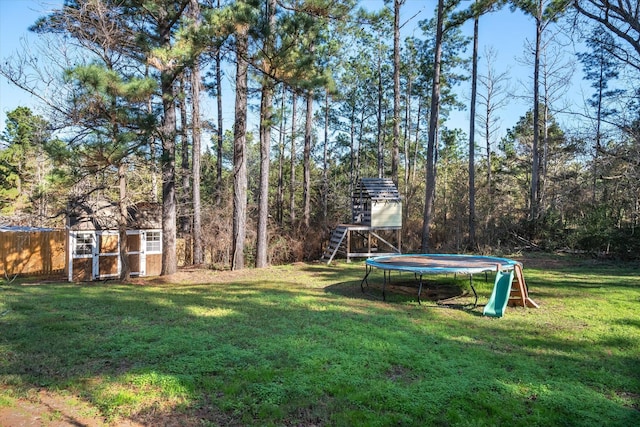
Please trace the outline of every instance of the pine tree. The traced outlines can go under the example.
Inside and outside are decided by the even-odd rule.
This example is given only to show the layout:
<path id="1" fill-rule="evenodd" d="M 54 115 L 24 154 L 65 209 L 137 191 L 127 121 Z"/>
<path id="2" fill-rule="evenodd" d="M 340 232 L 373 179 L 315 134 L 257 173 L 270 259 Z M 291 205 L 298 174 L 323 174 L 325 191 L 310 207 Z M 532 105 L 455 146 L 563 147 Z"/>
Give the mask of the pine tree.
<path id="1" fill-rule="evenodd" d="M 246 228 L 247 184 L 246 130 L 247 104 L 247 93 L 248 63 L 247 59 L 248 49 L 248 25 L 239 28 L 236 34 L 236 91 L 234 137 L 233 172 L 233 221 L 232 254 L 231 266 L 232 270 L 239 270 L 244 268 L 245 260 L 244 252 L 245 248 Z"/>
<path id="2" fill-rule="evenodd" d="M 543 34 L 550 24 L 556 22 L 568 6 L 571 0 L 513 0 L 513 5 L 534 18 L 536 30 L 533 70 L 533 123 L 534 127 L 532 153 L 532 172 L 530 194 L 530 211 L 529 218 L 533 225 L 531 233 L 535 234 L 536 224 L 540 215 L 541 186 L 540 181 L 541 158 L 540 151 L 540 136 L 541 114 L 540 109 L 541 105 L 540 88 L 540 66 L 543 47 Z"/>
<path id="3" fill-rule="evenodd" d="M 94 174 L 100 171 L 106 171 L 113 167 L 117 170 L 118 193 L 116 203 L 118 207 L 118 225 L 120 236 L 120 248 L 121 280 L 128 280 L 130 272 L 128 260 L 128 241 L 127 237 L 128 213 L 131 197 L 127 183 L 127 170 L 132 157 L 138 154 L 146 144 L 148 136 L 152 129 L 153 119 L 147 114 L 145 102 L 156 89 L 155 81 L 151 79 L 133 77 L 125 81 L 117 72 L 104 66 L 92 65 L 77 67 L 67 72 L 68 78 L 76 83 L 77 87 L 74 103 L 78 116 L 78 126 L 86 131 L 81 145 L 76 145 L 73 150 L 75 160 L 82 163 L 85 173 Z"/>
<path id="4" fill-rule="evenodd" d="M 265 6 L 265 18 L 263 47 L 262 72 L 263 70 L 260 110 L 260 178 L 258 202 L 258 217 L 256 251 L 256 267 L 261 268 L 267 266 L 268 240 L 269 196 L 269 183 L 271 136 L 271 130 L 273 114 L 272 100 L 275 85 L 271 77 L 272 73 L 277 72 L 272 61 L 276 60 L 275 43 L 275 32 L 276 0 L 267 0 Z"/>
<path id="5" fill-rule="evenodd" d="M 596 26 L 586 41 L 586 45 L 592 50 L 588 52 L 578 53 L 578 57 L 582 63 L 585 80 L 591 81 L 591 87 L 595 90 L 587 104 L 593 109 L 595 126 L 595 138 L 593 152 L 592 187 L 592 202 L 597 202 L 597 178 L 599 174 L 599 156 L 602 152 L 603 130 L 605 120 L 617 111 L 607 106 L 607 101 L 623 94 L 623 89 L 609 89 L 610 82 L 618 78 L 620 63 L 609 52 L 611 48 L 617 46 L 614 38 L 600 26 Z"/>

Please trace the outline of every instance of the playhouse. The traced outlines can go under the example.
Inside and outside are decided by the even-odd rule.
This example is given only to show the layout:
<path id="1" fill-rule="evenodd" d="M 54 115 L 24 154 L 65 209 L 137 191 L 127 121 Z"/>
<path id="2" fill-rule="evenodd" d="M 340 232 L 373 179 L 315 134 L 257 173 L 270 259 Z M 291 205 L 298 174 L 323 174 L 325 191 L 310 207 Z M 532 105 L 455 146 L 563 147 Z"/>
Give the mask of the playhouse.
<path id="1" fill-rule="evenodd" d="M 339 224 L 333 231 L 324 252 L 322 259 L 327 259 L 328 265 L 338 253 L 345 256 L 348 262 L 355 257 L 368 257 L 376 255 L 388 255 L 401 253 L 402 205 L 402 201 L 398 191 L 392 180 L 387 178 L 361 178 L 352 192 L 351 223 L 347 224 Z"/>
<path id="2" fill-rule="evenodd" d="M 69 234 L 68 276 L 68 281 L 88 281 L 119 277 L 121 271 L 120 248 L 120 238 L 117 221 L 118 215 L 117 206 L 106 201 L 89 202 L 85 201 L 70 206 L 67 218 Z M 127 258 L 132 276 L 146 276 L 159 275 L 161 271 L 162 255 L 161 206 L 159 204 L 145 203 L 132 206 L 128 209 L 126 236 L 128 245 Z"/>

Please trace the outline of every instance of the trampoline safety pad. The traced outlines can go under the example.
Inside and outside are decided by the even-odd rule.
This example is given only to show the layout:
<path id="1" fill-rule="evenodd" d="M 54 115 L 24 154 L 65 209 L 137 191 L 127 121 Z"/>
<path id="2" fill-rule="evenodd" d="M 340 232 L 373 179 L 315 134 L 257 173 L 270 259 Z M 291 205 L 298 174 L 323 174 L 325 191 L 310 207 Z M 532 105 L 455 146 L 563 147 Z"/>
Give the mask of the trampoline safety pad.
<path id="1" fill-rule="evenodd" d="M 453 254 L 404 254 L 400 255 L 393 255 L 373 257 L 366 260 L 366 270 L 365 275 L 361 282 L 361 288 L 364 293 L 364 285 L 368 283 L 368 276 L 374 268 L 383 270 L 384 279 L 382 289 L 383 300 L 386 300 L 385 288 L 389 280 L 391 271 L 409 272 L 414 274 L 418 279 L 418 303 L 422 304 L 420 298 L 423 285 L 423 276 L 430 274 L 463 274 L 469 276 L 471 288 L 475 297 L 474 307 L 476 307 L 478 297 L 473 284 L 473 275 L 481 273 L 496 272 L 496 273 L 513 271 L 517 266 L 522 267 L 521 263 L 512 259 L 488 256 Z"/>

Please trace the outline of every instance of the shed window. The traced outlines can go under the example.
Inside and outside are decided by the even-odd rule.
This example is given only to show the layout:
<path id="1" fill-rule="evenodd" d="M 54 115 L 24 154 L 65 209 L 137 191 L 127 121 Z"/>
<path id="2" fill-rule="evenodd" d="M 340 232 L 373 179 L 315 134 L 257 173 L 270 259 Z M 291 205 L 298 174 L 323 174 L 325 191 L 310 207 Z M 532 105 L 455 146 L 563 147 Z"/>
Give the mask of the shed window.
<path id="1" fill-rule="evenodd" d="M 161 231 L 146 231 L 146 253 L 161 253 Z"/>
<path id="2" fill-rule="evenodd" d="M 93 251 L 93 233 L 77 233 L 75 241 L 75 255 L 92 255 Z"/>

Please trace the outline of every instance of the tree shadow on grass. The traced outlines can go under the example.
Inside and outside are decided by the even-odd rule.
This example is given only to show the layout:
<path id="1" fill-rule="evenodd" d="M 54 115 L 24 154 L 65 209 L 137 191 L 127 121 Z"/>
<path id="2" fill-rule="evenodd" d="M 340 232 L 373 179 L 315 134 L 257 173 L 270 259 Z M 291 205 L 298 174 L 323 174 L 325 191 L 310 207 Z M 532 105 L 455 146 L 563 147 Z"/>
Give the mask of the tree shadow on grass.
<path id="1" fill-rule="evenodd" d="M 334 278 L 326 286 L 306 285 L 307 275 L 292 272 L 298 282 L 281 271 L 272 272 L 273 280 L 267 279 L 268 269 L 250 272 L 251 280 L 236 276 L 233 281 L 198 285 L 125 286 L 115 285 L 34 287 L 11 289 L 11 312 L 0 319 L 0 341 L 7 357 L 0 365 L 0 375 L 15 383 L 56 389 L 70 387 L 106 412 L 131 407 L 130 419 L 151 426 L 173 419 L 176 425 L 203 425 L 206 421 L 220 425 L 308 425 L 393 424 L 401 418 L 414 425 L 455 424 L 456 417 L 478 415 L 471 408 L 487 404 L 490 424 L 509 424 L 515 414 L 502 415 L 495 409 L 509 404 L 525 424 L 543 420 L 551 424 L 578 417 L 576 424 L 596 424 L 611 411 L 629 426 L 635 414 L 607 396 L 611 388 L 630 395 L 638 389 L 627 378 L 637 375 L 637 358 L 623 353 L 601 354 L 591 341 L 554 334 L 552 328 L 567 328 L 563 321 L 548 320 L 542 329 L 534 318 L 483 319 L 417 307 L 415 284 L 396 280 L 387 288 L 387 304 L 381 303 L 381 277 L 375 276 L 363 295 L 357 269 L 342 269 L 325 273 L 323 265 L 318 272 Z M 615 348 L 633 348 L 634 338 L 612 340 L 608 335 L 602 345 Z M 431 408 L 450 407 L 455 400 L 453 419 Z M 430 301 L 427 290 L 437 285 L 429 283 L 423 290 L 424 301 Z M 531 413 L 521 407 L 523 401 L 532 407 Z M 138 395 L 148 395 L 136 406 Z M 603 392 L 593 392 L 594 382 Z"/>
<path id="2" fill-rule="evenodd" d="M 324 288 L 325 292 L 343 297 L 367 300 L 385 301 L 391 304 L 407 304 L 418 303 L 419 281 L 405 278 L 386 284 L 384 297 L 382 291 L 382 283 L 378 281 L 348 281 L 336 283 Z M 421 305 L 427 307 L 447 308 L 465 310 L 474 308 L 474 296 L 465 284 L 449 279 L 443 280 L 423 280 L 423 285 L 420 295 Z"/>

